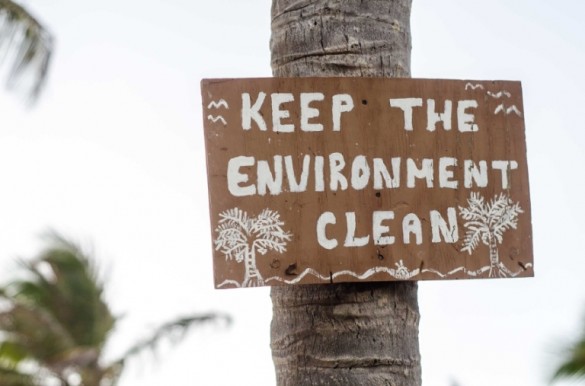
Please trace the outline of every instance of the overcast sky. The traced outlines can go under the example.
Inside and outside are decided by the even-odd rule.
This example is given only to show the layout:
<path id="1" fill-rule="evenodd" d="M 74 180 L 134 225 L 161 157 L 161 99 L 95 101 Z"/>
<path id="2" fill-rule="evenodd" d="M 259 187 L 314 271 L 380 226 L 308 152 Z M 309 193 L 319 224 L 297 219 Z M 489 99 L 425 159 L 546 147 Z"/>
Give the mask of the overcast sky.
<path id="1" fill-rule="evenodd" d="M 211 250 L 199 83 L 202 78 L 270 76 L 270 2 L 266 0 L 215 1 L 149 0 L 141 2 L 117 1 L 28 0 L 25 4 L 55 33 L 57 45 L 47 89 L 35 109 L 27 110 L 11 94 L 0 93 L 0 280 L 15 272 L 14 257 L 32 257 L 39 247 L 38 234 L 51 227 L 93 248 L 108 276 L 108 297 L 117 313 L 123 317 L 107 351 L 111 358 L 163 321 L 185 314 L 215 310 L 231 313 L 236 321 L 231 328 L 207 327 L 195 331 L 177 348 L 162 347 L 156 359 L 145 356 L 129 364 L 120 386 L 191 385 L 273 385 L 275 381 L 269 346 L 271 307 L 268 289 L 213 290 Z M 412 16 L 412 73 L 414 77 L 522 81 L 530 177 L 536 278 L 528 279 L 420 283 L 419 299 L 421 311 L 420 339 L 424 386 L 451 386 L 454 380 L 463 386 L 543 386 L 562 342 L 575 336 L 585 315 L 584 257 L 583 247 L 585 132 L 583 116 L 585 69 L 585 3 L 577 0 L 542 1 L 494 0 L 487 2 L 414 0 Z"/>

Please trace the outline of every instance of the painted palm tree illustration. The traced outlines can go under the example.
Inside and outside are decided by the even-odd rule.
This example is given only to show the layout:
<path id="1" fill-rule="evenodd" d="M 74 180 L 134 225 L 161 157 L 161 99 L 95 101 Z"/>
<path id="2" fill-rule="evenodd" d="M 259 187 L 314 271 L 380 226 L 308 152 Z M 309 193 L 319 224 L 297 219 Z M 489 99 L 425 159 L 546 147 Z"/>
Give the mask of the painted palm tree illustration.
<path id="1" fill-rule="evenodd" d="M 258 286 L 263 285 L 264 281 L 256 266 L 256 252 L 264 256 L 270 249 L 280 253 L 286 251 L 286 245 L 292 235 L 283 229 L 284 222 L 280 218 L 280 214 L 275 210 L 265 209 L 256 217 L 250 217 L 247 212 L 235 207 L 219 214 L 220 219 L 216 231 L 219 235 L 214 241 L 215 249 L 222 252 L 228 260 L 234 259 L 239 263 L 244 262 L 245 274 L 241 287 Z"/>
<path id="2" fill-rule="evenodd" d="M 471 254 L 478 246 L 481 242 L 489 247 L 490 266 L 489 269 L 489 277 L 505 277 L 514 275 L 499 259 L 499 254 L 497 246 L 502 243 L 504 232 L 512 228 L 516 229 L 519 214 L 523 212 L 518 203 L 514 203 L 508 195 L 504 193 L 495 196 L 488 202 L 478 193 L 472 192 L 468 200 L 468 207 L 459 207 L 461 217 L 466 221 L 464 225 L 467 230 L 464 240 L 462 250 Z"/>

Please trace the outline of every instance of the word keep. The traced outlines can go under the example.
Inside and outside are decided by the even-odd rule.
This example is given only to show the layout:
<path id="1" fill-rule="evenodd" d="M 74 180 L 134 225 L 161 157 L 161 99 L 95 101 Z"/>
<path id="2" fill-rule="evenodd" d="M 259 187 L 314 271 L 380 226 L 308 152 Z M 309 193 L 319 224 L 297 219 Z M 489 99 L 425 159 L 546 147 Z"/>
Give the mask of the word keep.
<path id="1" fill-rule="evenodd" d="M 312 119 L 318 118 L 320 114 L 320 110 L 314 107 L 311 107 L 311 103 L 323 101 L 325 97 L 323 93 L 314 92 L 316 93 L 300 93 L 299 104 L 300 102 L 300 130 L 306 132 L 314 132 L 323 131 L 324 127 L 322 123 L 308 122 Z M 245 130 L 251 130 L 253 120 L 256 124 L 261 131 L 267 131 L 267 125 L 260 111 L 267 94 L 261 91 L 253 104 L 249 93 L 242 93 L 242 128 Z M 295 125 L 291 123 L 283 123 L 282 120 L 290 117 L 290 111 L 284 108 L 283 104 L 295 101 L 293 93 L 271 93 L 272 120 L 272 130 L 275 132 L 293 132 L 295 129 Z M 337 94 L 332 96 L 331 104 L 333 125 L 332 131 L 341 131 L 341 114 L 353 110 L 354 104 L 351 95 L 347 94 Z"/>

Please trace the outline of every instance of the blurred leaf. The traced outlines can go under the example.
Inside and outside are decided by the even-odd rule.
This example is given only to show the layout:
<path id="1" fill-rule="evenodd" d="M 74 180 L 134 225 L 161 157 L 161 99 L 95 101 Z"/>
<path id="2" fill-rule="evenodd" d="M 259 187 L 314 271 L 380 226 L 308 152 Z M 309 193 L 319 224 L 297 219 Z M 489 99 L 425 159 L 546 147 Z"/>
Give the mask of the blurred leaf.
<path id="1" fill-rule="evenodd" d="M 80 247 L 55 233 L 47 234 L 47 245 L 36 259 L 27 262 L 21 261 L 21 266 L 26 274 L 23 278 L 14 280 L 0 289 L 0 296 L 7 302 L 7 306 L 0 312 L 0 364 L 6 370 L 12 369 L 24 377 L 31 376 L 30 366 L 19 366 L 25 363 L 34 364 L 55 379 L 63 379 L 68 374 L 77 372 L 84 379 L 100 379 L 106 373 L 111 373 L 108 367 L 97 364 L 104 346 L 116 320 L 103 296 L 103 284 L 99 279 L 98 271 L 91 259 Z M 4 385 L 4 378 L 0 378 L 0 386 Z M 98 383 L 86 382 L 92 385 Z"/>
<path id="2" fill-rule="evenodd" d="M 28 102 L 35 103 L 45 85 L 54 46 L 53 38 L 44 26 L 26 10 L 15 2 L 8 0 L 0 0 L 0 55 L 3 61 L 8 60 L 10 68 L 7 75 L 6 84 L 9 89 L 22 89 Z"/>
<path id="3" fill-rule="evenodd" d="M 11 368 L 5 368 L 0 365 L 0 386 L 34 386 L 35 384 L 33 375 L 23 374 Z"/>
<path id="4" fill-rule="evenodd" d="M 553 380 L 557 380 L 563 378 L 576 378 L 585 380 L 585 330 L 579 339 L 579 340 L 567 349 L 561 364 L 553 375 Z"/>
<path id="5" fill-rule="evenodd" d="M 150 337 L 138 342 L 127 350 L 125 354 L 117 361 L 121 363 L 132 357 L 145 351 L 155 352 L 163 340 L 168 340 L 172 343 L 176 343 L 184 338 L 187 332 L 193 327 L 200 324 L 224 321 L 227 325 L 231 324 L 231 317 L 227 315 L 217 314 L 211 314 L 193 315 L 191 316 L 178 318 L 178 319 L 164 324 L 156 329 Z"/>
<path id="6" fill-rule="evenodd" d="M 63 380 L 72 374 L 77 374 L 85 386 L 114 385 L 122 372 L 125 360 L 145 350 L 154 350 L 165 339 L 175 343 L 182 339 L 187 331 L 193 326 L 223 320 L 229 324 L 229 317 L 212 313 L 189 316 L 167 323 L 156 329 L 152 336 L 135 344 L 118 360 L 105 364 L 102 357 L 104 347 L 116 323 L 116 319 L 104 297 L 104 283 L 101 279 L 93 257 L 76 244 L 53 232 L 46 235 L 47 245 L 34 260 L 19 262 L 26 275 L 0 288 L 0 299 L 5 304 L 0 311 L 0 386 L 66 384 Z"/>

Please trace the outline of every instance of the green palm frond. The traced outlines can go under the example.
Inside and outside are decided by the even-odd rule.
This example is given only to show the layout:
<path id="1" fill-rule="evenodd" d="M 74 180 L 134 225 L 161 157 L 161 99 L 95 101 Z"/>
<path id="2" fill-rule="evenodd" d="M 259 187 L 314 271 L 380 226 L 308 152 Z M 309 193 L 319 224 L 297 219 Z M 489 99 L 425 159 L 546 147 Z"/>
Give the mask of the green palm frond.
<path id="1" fill-rule="evenodd" d="M 23 7 L 10 0 L 0 0 L 0 54 L 5 59 L 9 59 L 10 63 L 6 81 L 9 89 L 13 89 L 19 86 L 24 91 L 29 102 L 35 102 L 45 85 L 54 46 L 53 38 L 46 28 Z"/>
<path id="2" fill-rule="evenodd" d="M 181 339 L 190 328 L 197 325 L 225 320 L 229 324 L 230 320 L 228 316 L 213 313 L 189 316 L 161 325 L 150 337 L 135 344 L 117 361 L 104 363 L 102 356 L 104 347 L 114 328 L 116 320 L 104 298 L 104 286 L 91 254 L 56 233 L 49 233 L 47 237 L 47 245 L 34 260 L 19 262 L 26 275 L 0 287 L 0 375 L 0 386 L 63 384 L 69 375 L 77 373 L 83 385 L 114 386 L 120 376 L 126 360 L 144 350 L 155 351 L 161 341 L 166 340 L 174 343 Z M 55 380 L 55 384 L 46 381 Z"/>
<path id="3" fill-rule="evenodd" d="M 92 260 L 80 247 L 55 233 L 47 234 L 48 245 L 35 260 L 20 262 L 26 276 L 0 288 L 0 298 L 7 303 L 0 313 L 0 365 L 19 370 L 21 363 L 34 363 L 50 376 L 60 377 L 72 369 L 93 369 L 94 373 L 101 374 L 103 369 L 96 367 L 104 345 L 115 324 L 115 319 L 103 297 L 103 283 L 99 280 L 97 268 L 93 265 Z"/>
<path id="4" fill-rule="evenodd" d="M 553 375 L 553 380 L 557 380 L 563 378 L 575 378 L 585 380 L 585 332 L 579 340 L 570 347 L 569 347 L 561 364 Z"/>
<path id="5" fill-rule="evenodd" d="M 0 363 L 2 368 L 9 369 L 15 369 L 18 365 L 22 361 L 27 357 L 26 349 L 16 342 L 13 342 L 9 340 L 4 341 L 0 342 Z"/>
<path id="6" fill-rule="evenodd" d="M 9 342 L 12 346 L 13 350 L 17 349 L 21 351 L 21 360 L 28 359 L 40 360 L 52 362 L 59 353 L 75 345 L 68 332 L 48 313 L 40 309 L 29 308 L 20 304 L 13 304 L 9 310 L 0 314 L 0 329 L 5 335 L 3 343 Z M 15 359 L 14 351 L 1 351 L 2 356 L 10 355 L 10 358 Z"/>
<path id="7" fill-rule="evenodd" d="M 213 323 L 222 321 L 229 325 L 231 322 L 231 316 L 213 313 L 205 314 L 193 315 L 179 318 L 173 321 L 165 323 L 156 329 L 151 336 L 138 342 L 127 350 L 120 358 L 117 362 L 122 364 L 128 359 L 146 351 L 155 352 L 161 343 L 165 340 L 175 343 L 183 339 L 185 335 L 192 327 L 206 323 Z"/>
<path id="8" fill-rule="evenodd" d="M 109 307 L 103 298 L 103 284 L 98 278 L 98 270 L 80 247 L 58 235 L 59 234 L 47 234 L 48 246 L 34 261 L 21 263 L 31 277 L 29 280 L 21 280 L 11 283 L 8 288 L 14 293 L 14 298 L 20 302 L 44 310 L 53 316 L 70 334 L 75 343 L 84 346 L 100 345 L 105 341 L 107 336 L 114 326 L 115 320 Z"/>
<path id="9" fill-rule="evenodd" d="M 34 375 L 21 372 L 15 369 L 11 368 L 5 368 L 0 363 L 0 386 L 35 386 L 35 379 Z"/>

